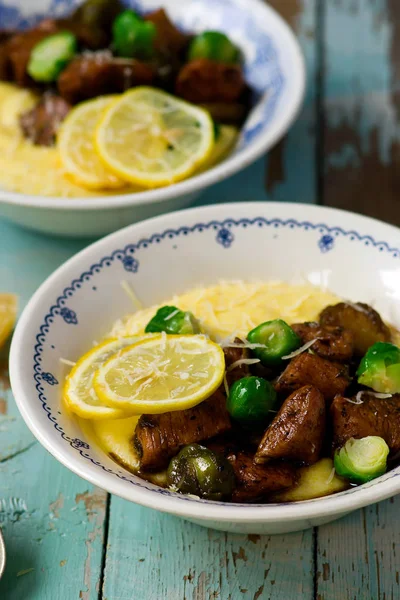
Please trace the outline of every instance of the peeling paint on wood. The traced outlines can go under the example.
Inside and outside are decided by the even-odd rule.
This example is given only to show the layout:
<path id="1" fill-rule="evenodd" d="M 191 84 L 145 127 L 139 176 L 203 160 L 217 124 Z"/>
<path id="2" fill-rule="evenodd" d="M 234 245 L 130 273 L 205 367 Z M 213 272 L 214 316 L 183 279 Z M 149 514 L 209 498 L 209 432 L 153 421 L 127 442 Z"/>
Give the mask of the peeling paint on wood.
<path id="1" fill-rule="evenodd" d="M 8 556 L 5 575 L 0 582 L 0 598 L 6 600 L 22 599 L 37 600 L 76 600 L 82 590 L 84 600 L 99 600 L 96 585 L 99 580 L 103 548 L 105 504 L 100 501 L 101 496 L 106 494 L 95 489 L 64 468 L 38 444 L 25 453 L 11 459 L 1 465 L 0 490 L 3 495 L 0 501 L 0 519 Z M 83 501 L 76 504 L 75 499 L 78 494 L 85 496 L 89 510 Z M 27 569 L 35 569 L 26 576 L 17 578 L 17 574 Z M 12 496 L 5 495 L 3 490 L 12 490 Z M 62 562 L 63 568 L 61 573 L 60 566 Z"/>
<path id="2" fill-rule="evenodd" d="M 311 569 L 313 556 L 312 531 L 282 536 L 259 536 L 250 540 L 247 535 L 233 535 L 205 529 L 180 519 L 137 506 L 112 496 L 103 595 L 108 600 L 129 599 L 133 589 L 139 599 L 185 600 L 235 599 L 252 600 L 256 597 L 277 600 L 302 599 L 311 600 L 313 592 L 313 574 Z M 145 555 L 146 562 L 138 562 Z"/>
<path id="3" fill-rule="evenodd" d="M 317 583 L 317 591 L 324 600 L 335 600 L 339 598 L 352 598 L 370 600 L 396 599 L 400 597 L 399 572 L 400 568 L 396 558 L 396 552 L 399 536 L 397 515 L 400 507 L 400 497 L 396 496 L 394 502 L 386 501 L 359 511 L 345 518 L 319 529 L 317 555 L 318 570 Z M 382 523 L 387 523 L 388 527 L 382 530 Z"/>
<path id="4" fill-rule="evenodd" d="M 376 0 L 372 1 L 356 0 L 350 9 L 349 2 L 331 3 L 326 1 L 325 78 L 325 119 L 326 127 L 323 133 L 325 142 L 325 175 L 323 183 L 323 200 L 325 204 L 355 211 L 400 225 L 400 127 L 399 63 L 400 55 L 400 4 L 395 0 Z M 340 30 L 340 43 L 338 36 Z"/>
<path id="5" fill-rule="evenodd" d="M 262 158 L 253 165 L 224 182 L 213 186 L 197 201 L 196 206 L 218 203 L 222 200 L 232 202 L 250 199 L 263 200 L 273 200 L 310 203 L 318 201 L 316 188 L 317 172 L 315 163 L 316 143 L 315 133 L 316 129 L 316 79 L 317 65 L 315 31 L 316 33 L 316 16 L 318 0 L 274 0 L 266 4 L 272 4 L 277 11 L 281 13 L 295 30 L 305 57 L 308 82 L 305 101 L 296 121 L 283 141 L 270 151 L 266 158 Z"/>

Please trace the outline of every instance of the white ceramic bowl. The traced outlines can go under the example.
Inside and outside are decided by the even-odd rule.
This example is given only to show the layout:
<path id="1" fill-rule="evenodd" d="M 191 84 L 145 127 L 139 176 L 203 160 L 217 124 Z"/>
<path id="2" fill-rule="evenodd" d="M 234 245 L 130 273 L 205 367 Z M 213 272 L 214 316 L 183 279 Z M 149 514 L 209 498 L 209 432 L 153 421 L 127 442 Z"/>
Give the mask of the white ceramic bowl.
<path id="1" fill-rule="evenodd" d="M 109 329 L 114 320 L 132 311 L 130 300 L 121 289 L 121 280 L 127 280 L 145 306 L 156 303 L 201 283 L 210 284 L 222 279 L 281 279 L 290 281 L 301 275 L 312 283 L 326 285 L 339 295 L 354 301 L 372 302 L 385 318 L 400 326 L 400 270 L 399 229 L 353 214 L 317 206 L 269 203 L 239 203 L 193 209 L 155 218 L 126 228 L 90 246 L 63 265 L 40 287 L 26 308 L 17 326 L 12 344 L 10 362 L 11 385 L 21 414 L 36 437 L 61 463 L 90 482 L 131 501 L 180 516 L 202 525 L 233 532 L 278 533 L 294 531 L 328 522 L 353 510 L 396 494 L 400 489 L 400 467 L 367 484 L 326 498 L 292 504 L 266 505 L 245 505 L 210 502 L 177 495 L 154 486 L 126 472 L 88 441 L 77 425 L 64 414 L 59 398 L 64 373 L 59 357 L 75 360 L 97 339 Z"/>
<path id="2" fill-rule="evenodd" d="M 155 0 L 131 0 L 130 5 L 144 13 L 157 8 L 162 4 L 168 11 L 172 19 L 184 30 L 198 32 L 208 29 L 218 29 L 227 32 L 244 51 L 245 58 L 246 78 L 258 97 L 244 127 L 236 149 L 228 159 L 205 173 L 169 187 L 139 193 L 109 197 L 63 199 L 18 194 L 0 190 L 0 214 L 24 226 L 56 235 L 73 236 L 100 236 L 139 220 L 188 206 L 209 186 L 221 181 L 249 165 L 261 156 L 283 136 L 296 116 L 304 95 L 305 73 L 302 55 L 297 42 L 291 30 L 278 14 L 261 0 L 169 0 L 162 2 Z M 33 23 L 44 15 L 59 15 L 70 11 L 76 0 L 38 0 L 34 3 L 23 0 L 0 0 L 0 22 L 2 28 L 21 28 Z"/>

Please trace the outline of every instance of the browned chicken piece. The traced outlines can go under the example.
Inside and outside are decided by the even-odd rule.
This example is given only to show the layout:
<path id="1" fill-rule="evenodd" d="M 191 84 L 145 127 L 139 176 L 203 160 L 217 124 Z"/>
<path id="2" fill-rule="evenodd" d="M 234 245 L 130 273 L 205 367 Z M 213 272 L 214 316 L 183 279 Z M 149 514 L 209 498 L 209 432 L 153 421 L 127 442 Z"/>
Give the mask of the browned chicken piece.
<path id="1" fill-rule="evenodd" d="M 306 385 L 311 385 L 319 389 L 326 401 L 330 401 L 334 398 L 336 394 L 343 394 L 350 382 L 347 366 L 322 358 L 318 355 L 304 352 L 292 359 L 286 368 L 276 381 L 274 385 L 276 391 L 280 394 L 289 394 Z"/>
<path id="2" fill-rule="evenodd" d="M 400 394 L 394 395 L 390 398 L 383 399 L 364 393 L 361 398 L 362 404 L 351 402 L 341 395 L 336 397 L 331 406 L 331 414 L 333 425 L 334 447 L 342 447 L 348 439 L 353 438 L 359 439 L 368 436 L 378 436 L 384 438 L 393 455 L 400 451 Z"/>
<path id="3" fill-rule="evenodd" d="M 56 33 L 58 29 L 55 21 L 49 19 L 39 24 L 35 29 L 33 29 L 13 35 L 10 39 L 3 43 L 0 49 L 0 75 L 1 79 L 5 73 L 5 79 L 12 81 L 23 87 L 31 87 L 37 85 L 27 73 L 27 69 L 31 53 L 34 46 L 50 34 Z M 6 59 L 1 59 L 1 55 L 6 55 Z"/>
<path id="4" fill-rule="evenodd" d="M 267 429 L 255 455 L 255 462 L 260 465 L 274 459 L 283 459 L 312 464 L 318 460 L 321 451 L 325 430 L 326 414 L 324 397 L 317 388 L 307 385 L 296 391 L 286 399 L 275 418 Z"/>
<path id="5" fill-rule="evenodd" d="M 208 111 L 214 120 L 226 124 L 238 124 L 242 123 L 246 116 L 247 109 L 245 104 L 240 102 L 230 103 L 225 103 L 205 103 L 200 106 Z"/>
<path id="6" fill-rule="evenodd" d="M 9 58 L 8 43 L 7 39 L 0 42 L 0 81 L 11 81 L 13 73 L 11 63 Z"/>
<path id="7" fill-rule="evenodd" d="M 15 30 L 11 30 L 5 29 L 4 30 L 0 30 L 0 44 L 1 44 L 8 40 L 12 37 L 17 33 Z"/>
<path id="8" fill-rule="evenodd" d="M 352 304 L 343 302 L 325 308 L 320 315 L 320 322 L 322 326 L 339 326 L 349 331 L 353 334 L 354 342 L 354 351 L 357 356 L 363 356 L 367 351 L 370 346 L 379 341 L 390 341 L 391 337 L 390 332 L 378 313 L 371 307 L 367 304 L 361 303 Z"/>
<path id="9" fill-rule="evenodd" d="M 135 430 L 134 439 L 134 444 L 141 458 L 141 470 L 159 470 L 167 466 L 170 458 L 178 453 L 182 446 L 203 441 L 228 431 L 231 427 L 229 415 L 226 409 L 226 397 L 221 391 L 217 391 L 210 399 L 191 409 L 166 413 L 158 415 L 142 415 Z"/>
<path id="10" fill-rule="evenodd" d="M 260 362 L 258 363 L 252 364 L 250 367 L 251 375 L 263 378 L 269 380 L 273 380 L 276 375 L 276 371 L 275 371 L 271 368 L 264 365 Z"/>
<path id="11" fill-rule="evenodd" d="M 312 351 L 324 358 L 335 361 L 342 362 L 347 362 L 351 360 L 354 350 L 354 344 L 353 335 L 350 331 L 337 326 L 322 326 L 314 321 L 290 325 L 304 343 L 316 340 L 312 346 Z"/>
<path id="12" fill-rule="evenodd" d="M 226 369 L 226 376 L 229 388 L 235 382 L 244 377 L 251 376 L 249 365 L 244 364 L 231 368 L 233 364 L 240 360 L 250 358 L 250 351 L 246 348 L 239 348 L 225 347 L 224 350 Z M 244 342 L 239 338 L 235 338 L 234 343 L 241 344 Z"/>
<path id="13" fill-rule="evenodd" d="M 178 54 L 187 47 L 190 40 L 190 37 L 179 30 L 169 18 L 166 12 L 162 7 L 144 17 L 144 20 L 152 22 L 156 28 L 155 48 L 161 53 L 174 54 Z"/>
<path id="14" fill-rule="evenodd" d="M 242 71 L 240 65 L 220 63 L 206 59 L 196 59 L 186 64 L 181 70 L 178 76 L 176 84 L 176 94 L 186 100 L 197 104 L 212 103 L 229 103 L 237 101 L 245 88 L 245 84 Z"/>
<path id="15" fill-rule="evenodd" d="M 48 146 L 54 145 L 58 128 L 70 110 L 71 106 L 61 97 L 53 93 L 45 93 L 35 107 L 21 115 L 20 120 L 20 125 L 25 137 L 32 141 L 35 145 Z"/>
<path id="16" fill-rule="evenodd" d="M 61 74 L 58 81 L 59 94 L 70 104 L 74 104 L 95 97 L 107 94 L 120 93 L 132 87 L 139 85 L 151 85 L 154 75 L 152 68 L 146 64 L 133 59 L 118 59 L 114 58 L 107 51 L 85 56 L 79 56 L 72 61 Z"/>
<path id="17" fill-rule="evenodd" d="M 286 463 L 273 463 L 266 465 L 256 465 L 253 460 L 253 455 L 245 452 L 230 453 L 227 457 L 234 470 L 236 482 L 236 486 L 232 496 L 232 502 L 240 503 L 253 502 L 257 500 L 261 500 L 271 494 L 280 491 L 291 488 L 297 482 L 296 469 L 293 465 Z"/>

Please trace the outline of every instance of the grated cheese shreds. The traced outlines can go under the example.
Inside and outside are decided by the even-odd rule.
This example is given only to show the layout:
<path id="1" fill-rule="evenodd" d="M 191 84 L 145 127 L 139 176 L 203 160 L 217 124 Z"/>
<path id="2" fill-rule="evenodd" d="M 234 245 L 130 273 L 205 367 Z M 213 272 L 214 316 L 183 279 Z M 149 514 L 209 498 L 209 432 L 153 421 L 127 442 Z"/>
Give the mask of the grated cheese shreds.
<path id="1" fill-rule="evenodd" d="M 59 361 L 61 363 L 72 367 L 76 365 L 76 362 L 71 361 L 67 359 L 61 358 L 60 356 Z"/>
<path id="2" fill-rule="evenodd" d="M 326 485 L 330 485 L 333 480 L 335 476 L 335 472 L 336 472 L 334 467 L 333 467 L 329 476 L 327 480 L 326 481 Z"/>
<path id="3" fill-rule="evenodd" d="M 289 354 L 281 357 L 284 360 L 288 360 L 293 358 L 301 354 L 313 346 L 312 345 L 320 338 L 316 338 L 312 340 L 311 340 L 296 350 Z"/>
<path id="4" fill-rule="evenodd" d="M 224 374 L 223 382 L 226 395 L 227 399 L 229 395 L 229 387 L 227 379 L 226 372 Z"/>
<path id="5" fill-rule="evenodd" d="M 134 305 L 137 309 L 142 309 L 143 305 L 137 297 L 132 288 L 126 280 L 122 280 L 121 282 L 121 286 L 128 296 L 132 301 Z"/>
<path id="6" fill-rule="evenodd" d="M 227 369 L 227 373 L 234 369 L 241 366 L 242 365 L 252 365 L 261 362 L 260 359 L 249 359 L 243 358 L 245 359 L 239 359 L 231 364 Z"/>
<path id="7" fill-rule="evenodd" d="M 111 333 L 113 336 L 142 334 L 147 324 L 161 305 L 172 305 L 184 311 L 191 311 L 200 322 L 204 332 L 217 342 L 229 339 L 233 341 L 232 332 L 244 340 L 253 325 L 281 317 L 289 323 L 316 320 L 321 310 L 329 304 L 333 304 L 339 301 L 337 296 L 307 283 L 297 285 L 276 281 L 254 281 L 250 282 L 240 281 L 224 281 L 209 287 L 198 287 L 172 298 L 166 298 L 162 304 L 141 310 L 116 324 Z"/>
<path id="8" fill-rule="evenodd" d="M 387 399 L 392 397 L 392 394 L 375 392 L 371 390 L 360 390 L 356 395 L 355 401 L 348 400 L 351 402 L 355 404 L 361 404 L 363 403 L 362 396 L 366 394 L 367 395 L 376 397 L 378 399 Z"/>

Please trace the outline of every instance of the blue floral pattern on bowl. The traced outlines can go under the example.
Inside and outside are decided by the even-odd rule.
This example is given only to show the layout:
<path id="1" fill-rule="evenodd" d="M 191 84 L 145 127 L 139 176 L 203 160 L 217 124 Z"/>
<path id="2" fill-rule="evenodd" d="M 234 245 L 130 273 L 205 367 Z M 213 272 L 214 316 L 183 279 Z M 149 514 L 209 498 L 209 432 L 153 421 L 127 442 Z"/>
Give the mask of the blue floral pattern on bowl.
<path id="1" fill-rule="evenodd" d="M 220 244 L 225 248 L 229 248 L 232 244 L 234 240 L 234 236 L 232 232 L 228 229 L 227 228 L 223 228 L 218 231 L 216 238 L 216 241 Z"/>
<path id="2" fill-rule="evenodd" d="M 42 372 L 41 378 L 42 380 L 52 386 L 57 385 L 58 385 L 59 382 L 58 381 L 54 375 L 48 372 L 44 372 L 43 374 Z"/>
<path id="3" fill-rule="evenodd" d="M 74 324 L 74 325 L 78 324 L 78 321 L 76 313 L 72 310 L 66 307 L 62 307 L 60 311 L 60 315 L 64 320 L 67 324 Z"/>
<path id="4" fill-rule="evenodd" d="M 334 248 L 335 240 L 333 236 L 327 234 L 322 236 L 318 242 L 318 246 L 321 252 L 324 253 L 328 252 Z"/>
<path id="5" fill-rule="evenodd" d="M 78 450 L 82 449 L 89 450 L 90 448 L 89 444 L 83 441 L 78 438 L 75 438 L 70 441 L 71 446 Z"/>
<path id="6" fill-rule="evenodd" d="M 135 273 L 137 272 L 139 267 L 139 263 L 136 259 L 129 255 L 122 258 L 122 262 L 126 271 L 130 272 Z"/>

